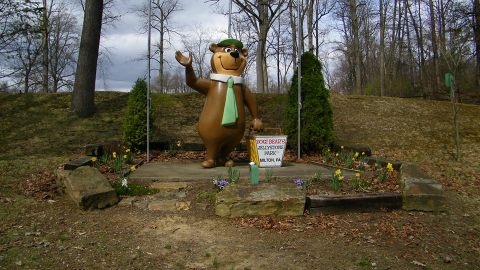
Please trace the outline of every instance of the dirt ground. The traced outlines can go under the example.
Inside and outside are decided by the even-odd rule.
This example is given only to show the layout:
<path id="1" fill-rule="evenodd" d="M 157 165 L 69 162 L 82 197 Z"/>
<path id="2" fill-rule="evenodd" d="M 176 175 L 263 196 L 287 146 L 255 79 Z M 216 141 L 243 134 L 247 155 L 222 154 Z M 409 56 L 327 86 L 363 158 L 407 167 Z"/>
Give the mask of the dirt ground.
<path id="1" fill-rule="evenodd" d="M 104 125 L 119 125 L 118 118 L 104 109 L 87 121 L 69 116 L 67 120 L 63 118 L 68 112 L 68 96 L 55 96 L 55 103 L 41 94 L 42 100 L 30 99 L 36 106 L 27 106 L 29 111 L 14 111 L 14 102 L 22 101 L 27 96 L 0 96 L 0 114 L 2 121 L 0 140 L 3 150 L 0 162 L 0 269 L 480 269 L 480 171 L 478 160 L 480 145 L 480 125 L 478 118 L 480 106 L 461 106 L 463 158 L 461 162 L 452 161 L 452 145 L 444 134 L 450 134 L 448 119 L 435 119 L 449 112 L 449 104 L 388 98 L 354 97 L 334 97 L 335 127 L 338 141 L 354 143 L 362 142 L 371 146 L 377 156 L 417 163 L 444 185 L 447 209 L 441 213 L 408 212 L 402 211 L 359 213 L 342 213 L 292 218 L 246 218 L 228 219 L 216 217 L 210 203 L 196 195 L 201 192 L 212 191 L 211 183 L 206 183 L 189 188 L 187 196 L 194 203 L 190 211 L 167 213 L 117 206 L 95 211 L 82 211 L 65 196 L 52 196 L 46 193 L 35 198 L 25 194 L 25 182 L 37 180 L 49 186 L 54 168 L 66 160 L 81 155 L 81 145 L 95 140 L 90 133 L 103 138 L 98 129 L 113 132 Z M 113 94 L 99 99 L 113 109 L 112 100 L 126 102 Z M 51 104 L 55 109 L 39 107 L 44 103 Z M 40 116 L 46 119 L 39 125 Z"/>
<path id="2" fill-rule="evenodd" d="M 63 195 L 49 201 L 36 201 L 19 197 L 1 199 L 3 209 L 1 226 L 0 267 L 4 269 L 88 269 L 92 268 L 115 269 L 348 269 L 478 269 L 480 265 L 480 226 L 478 220 L 478 200 L 450 192 L 446 193 L 448 209 L 445 213 L 401 212 L 344 213 L 315 216 L 306 215 L 298 218 L 246 218 L 228 219 L 216 217 L 211 203 L 204 209 L 196 204 L 204 206 L 206 201 L 195 196 L 202 191 L 211 191 L 210 182 L 189 188 L 187 196 L 195 202 L 190 211 L 169 213 L 143 210 L 133 207 L 112 207 L 107 209 L 87 212 L 80 210 Z"/>

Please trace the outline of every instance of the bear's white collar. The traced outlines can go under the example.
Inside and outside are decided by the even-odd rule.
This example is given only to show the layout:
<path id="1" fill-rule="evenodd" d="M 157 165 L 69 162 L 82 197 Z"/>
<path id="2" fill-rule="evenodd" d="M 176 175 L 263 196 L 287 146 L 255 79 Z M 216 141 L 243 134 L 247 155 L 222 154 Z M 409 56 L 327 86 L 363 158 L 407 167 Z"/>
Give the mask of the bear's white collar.
<path id="1" fill-rule="evenodd" d="M 239 76 L 228 75 L 222 74 L 211 73 L 210 75 L 210 79 L 217 81 L 226 82 L 230 77 L 234 79 L 234 84 L 243 84 L 243 78 Z"/>

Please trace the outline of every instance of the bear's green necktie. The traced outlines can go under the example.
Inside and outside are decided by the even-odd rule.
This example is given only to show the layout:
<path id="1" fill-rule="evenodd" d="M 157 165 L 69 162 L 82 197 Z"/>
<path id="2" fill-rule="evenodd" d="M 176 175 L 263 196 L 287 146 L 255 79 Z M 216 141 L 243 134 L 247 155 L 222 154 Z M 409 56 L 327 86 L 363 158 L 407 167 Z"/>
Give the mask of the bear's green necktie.
<path id="1" fill-rule="evenodd" d="M 238 119 L 238 113 L 237 109 L 235 96 L 233 88 L 234 82 L 233 78 L 231 76 L 227 81 L 227 86 L 228 84 L 225 103 L 222 121 L 222 125 L 224 126 L 228 126 L 233 125 L 235 124 L 237 119 Z"/>

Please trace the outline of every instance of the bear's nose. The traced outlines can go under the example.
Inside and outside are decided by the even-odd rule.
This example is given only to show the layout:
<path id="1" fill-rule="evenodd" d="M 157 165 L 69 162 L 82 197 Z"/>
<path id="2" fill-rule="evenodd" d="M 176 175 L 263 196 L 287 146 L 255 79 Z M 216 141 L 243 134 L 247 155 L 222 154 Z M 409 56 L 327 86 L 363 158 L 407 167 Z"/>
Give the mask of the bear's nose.
<path id="1" fill-rule="evenodd" d="M 239 56 L 239 52 L 238 51 L 234 51 L 230 53 L 231 56 L 235 58 L 238 58 Z"/>

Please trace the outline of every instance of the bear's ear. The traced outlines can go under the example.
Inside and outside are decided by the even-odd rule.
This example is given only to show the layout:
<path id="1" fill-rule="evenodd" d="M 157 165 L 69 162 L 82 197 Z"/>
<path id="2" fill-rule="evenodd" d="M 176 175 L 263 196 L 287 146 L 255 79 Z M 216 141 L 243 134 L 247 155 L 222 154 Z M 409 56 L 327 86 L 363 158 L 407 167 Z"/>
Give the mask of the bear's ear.
<path id="1" fill-rule="evenodd" d="M 211 43 L 209 47 L 209 48 L 212 53 L 216 53 L 215 52 L 218 47 L 218 45 L 214 43 Z"/>
<path id="2" fill-rule="evenodd" d="M 244 57 L 247 57 L 248 55 L 248 49 L 246 48 L 242 48 L 241 51 Z"/>

